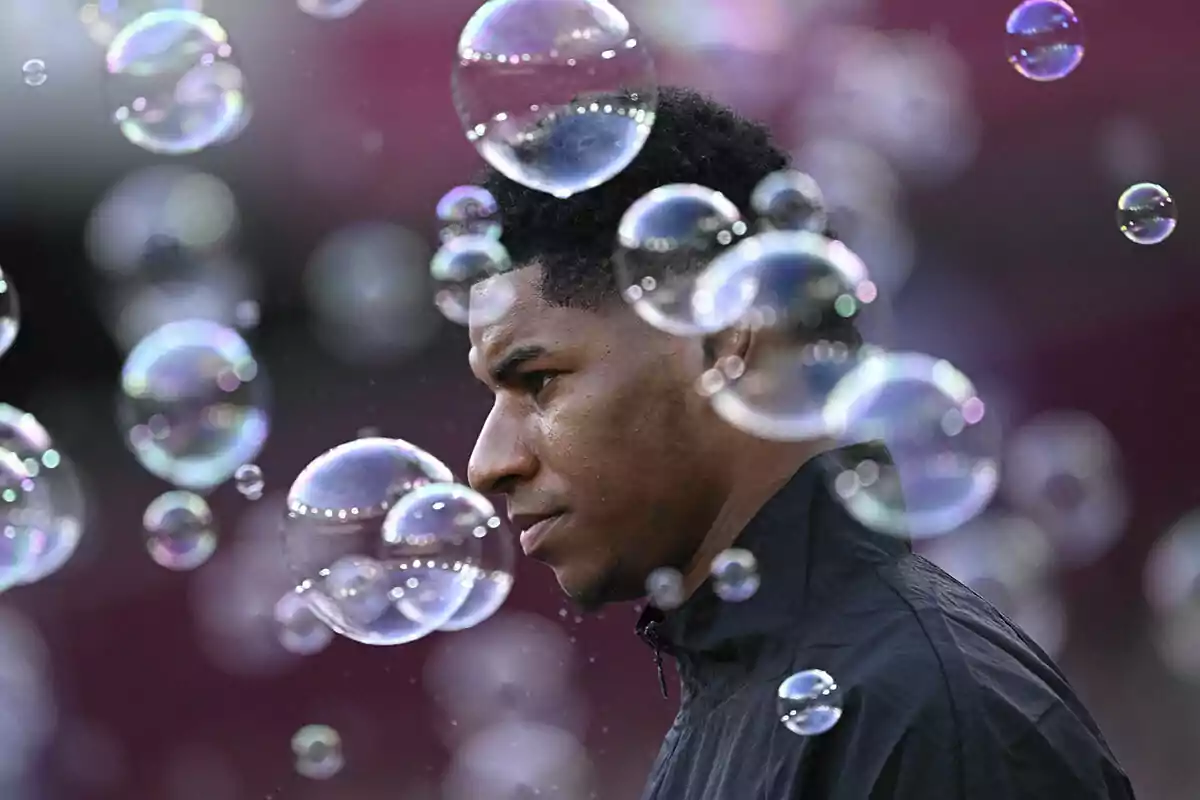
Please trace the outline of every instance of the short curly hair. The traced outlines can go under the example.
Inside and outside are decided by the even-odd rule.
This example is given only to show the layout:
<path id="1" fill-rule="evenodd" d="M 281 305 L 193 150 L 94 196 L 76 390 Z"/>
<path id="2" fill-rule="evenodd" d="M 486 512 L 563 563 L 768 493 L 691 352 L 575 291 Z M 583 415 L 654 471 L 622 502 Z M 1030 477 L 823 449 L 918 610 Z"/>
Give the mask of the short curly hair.
<path id="1" fill-rule="evenodd" d="M 743 117 L 692 89 L 665 87 L 660 90 L 654 126 L 642 150 L 625 170 L 605 184 L 563 200 L 518 184 L 489 166 L 479 182 L 495 196 L 503 225 L 502 241 L 517 267 L 540 264 L 542 297 L 554 305 L 594 309 L 620 295 L 611 264 L 620 218 L 635 201 L 659 186 L 678 183 L 697 184 L 721 192 L 750 218 L 749 200 L 756 185 L 767 175 L 787 167 L 790 158 L 774 144 L 766 127 Z"/>

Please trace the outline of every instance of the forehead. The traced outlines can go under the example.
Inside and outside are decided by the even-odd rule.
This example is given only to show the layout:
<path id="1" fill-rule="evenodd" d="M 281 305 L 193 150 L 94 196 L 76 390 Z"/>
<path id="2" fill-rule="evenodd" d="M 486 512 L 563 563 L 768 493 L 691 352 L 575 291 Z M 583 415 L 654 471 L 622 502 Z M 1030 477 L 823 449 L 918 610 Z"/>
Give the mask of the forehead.
<path id="1" fill-rule="evenodd" d="M 542 297 L 540 290 L 541 269 L 536 264 L 481 281 L 472 288 L 469 323 L 472 365 L 485 364 L 515 346 L 535 345 L 551 350 L 572 347 L 612 332 L 612 327 L 606 323 L 606 315 L 591 311 L 548 304 Z"/>

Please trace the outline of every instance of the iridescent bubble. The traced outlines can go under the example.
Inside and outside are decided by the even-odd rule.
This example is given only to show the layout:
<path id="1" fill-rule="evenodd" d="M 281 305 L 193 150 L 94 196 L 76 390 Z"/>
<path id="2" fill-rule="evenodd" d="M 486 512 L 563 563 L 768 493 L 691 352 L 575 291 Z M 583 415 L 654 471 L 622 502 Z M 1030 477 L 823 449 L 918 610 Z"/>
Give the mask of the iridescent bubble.
<path id="1" fill-rule="evenodd" d="M 334 777 L 345 766 L 340 735 L 334 729 L 324 725 L 309 725 L 302 728 L 293 736 L 291 745 L 295 759 L 295 768 L 298 774 L 309 779 L 324 780 Z"/>
<path id="2" fill-rule="evenodd" d="M 1057 80 L 1069 75 L 1080 63 L 1084 55 L 1084 39 L 1082 26 L 1072 7 L 1060 0 L 1027 0 L 1012 11 L 1006 23 L 1006 42 L 1009 63 L 1024 77 L 1041 82 Z"/>
<path id="3" fill-rule="evenodd" d="M 478 186 L 460 186 L 452 189 L 442 197 L 437 206 L 437 216 L 440 227 L 439 236 L 443 243 L 457 237 L 467 235 L 486 236 L 496 239 L 501 238 L 502 226 L 497 202 L 490 192 Z"/>
<path id="4" fill-rule="evenodd" d="M 830 430 L 839 431 L 846 444 L 884 443 L 894 463 L 882 461 L 875 448 L 848 448 L 842 457 L 833 459 L 832 488 L 851 516 L 876 531 L 917 538 L 935 536 L 951 531 L 979 514 L 992 499 L 998 487 L 1000 474 L 1000 432 L 971 381 L 949 362 L 920 353 L 882 353 L 867 358 L 841 380 L 828 397 L 826 413 Z"/>
<path id="5" fill-rule="evenodd" d="M 877 299 L 877 291 L 860 259 L 843 244 L 809 232 L 769 231 L 750 238 L 718 258 L 697 279 L 692 300 L 692 311 L 699 325 L 709 330 L 739 328 L 754 336 L 754 346 L 744 354 L 721 354 L 699 380 L 697 389 L 711 400 L 714 411 L 729 424 L 763 439 L 801 442 L 830 434 L 823 408 L 832 389 L 870 350 L 861 346 L 860 328 Z"/>
<path id="6" fill-rule="evenodd" d="M 84 493 L 75 467 L 55 446 L 48 432 L 33 415 L 6 404 L 0 403 L 0 447 L 21 459 L 26 471 L 37 484 L 39 497 L 34 518 L 26 518 L 25 524 L 35 526 L 40 533 L 33 561 L 23 578 L 23 583 L 34 583 L 59 570 L 76 551 L 82 533 L 86 510 Z"/>
<path id="7" fill-rule="evenodd" d="M 1152 183 L 1138 183 L 1125 190 L 1118 200 L 1117 219 L 1122 233 L 1132 242 L 1143 245 L 1158 244 L 1170 236 L 1177 224 L 1177 210 L 1173 199 L 1163 187 Z"/>
<path id="8" fill-rule="evenodd" d="M 122 371 L 122 393 L 119 410 L 128 445 L 144 469 L 177 486 L 192 489 L 210 489 L 228 480 L 239 467 L 250 462 L 260 453 L 270 427 L 265 409 L 266 386 L 257 363 L 246 342 L 235 331 L 206 320 L 188 320 L 166 324 L 145 338 L 129 353 Z"/>
<path id="9" fill-rule="evenodd" d="M 470 535 L 481 540 L 474 583 L 466 600 L 448 621 L 440 626 L 441 631 L 461 631 L 476 626 L 494 615 L 507 599 L 514 582 L 516 548 L 510 532 L 505 530 L 491 503 L 484 497 L 466 487 L 450 484 L 429 486 L 430 497 L 424 501 L 429 504 L 438 502 L 438 494 L 446 506 L 441 512 L 447 524 L 471 528 Z"/>
<path id="10" fill-rule="evenodd" d="M 474 320 L 476 324 L 485 325 L 498 320 L 511 306 L 516 293 L 507 281 L 492 281 L 487 292 L 473 292 L 472 288 L 478 283 L 510 271 L 512 264 L 507 251 L 496 238 L 486 235 L 466 235 L 450 239 L 437 251 L 431 262 L 430 271 L 435 284 L 434 304 L 449 321 L 462 325 Z"/>
<path id="11" fill-rule="evenodd" d="M 289 652 L 299 655 L 312 655 L 326 649 L 332 641 L 334 632 L 318 618 L 309 603 L 298 592 L 290 591 L 281 597 L 274 609 L 274 618 L 277 625 L 277 636 L 282 647 Z"/>
<path id="12" fill-rule="evenodd" d="M 179 571 L 193 570 L 206 563 L 216 550 L 217 538 L 212 511 L 202 497 L 188 491 L 168 491 L 150 502 L 143 515 L 146 548 L 154 562 L 168 569 Z"/>
<path id="13" fill-rule="evenodd" d="M 147 13 L 160 10 L 187 10 L 198 12 L 203 10 L 203 0 L 94 0 L 81 5 L 79 16 L 90 38 L 98 44 L 107 47 L 120 31 Z"/>
<path id="14" fill-rule="evenodd" d="M 747 550 L 739 548 L 729 548 L 716 556 L 712 561 L 710 574 L 714 591 L 719 598 L 728 602 L 742 602 L 753 596 L 759 588 L 761 581 L 758 571 L 757 561 L 753 554 Z"/>
<path id="15" fill-rule="evenodd" d="M 721 193 L 705 187 L 691 184 L 671 184 L 654 189 L 631 205 L 619 222 L 617 248 L 614 258 L 615 273 L 622 296 L 640 317 L 655 328 L 671 334 L 684 336 L 719 330 L 702 324 L 693 308 L 693 294 L 697 273 L 748 231 L 737 207 Z"/>
<path id="16" fill-rule="evenodd" d="M 238 492 L 244 497 L 251 500 L 257 500 L 261 498 L 265 489 L 265 480 L 261 468 L 254 464 L 247 464 L 237 468 L 234 475 L 234 479 Z"/>
<path id="17" fill-rule="evenodd" d="M 22 67 L 22 73 L 24 82 L 28 85 L 34 87 L 43 85 L 47 79 L 47 75 L 45 62 L 41 59 L 34 58 L 26 61 Z"/>
<path id="18" fill-rule="evenodd" d="M 602 184 L 622 171 L 640 151 L 652 128 L 658 98 L 653 60 L 622 12 L 605 0 L 489 0 L 470 18 L 459 38 L 452 84 L 455 104 L 467 137 L 491 165 L 515 182 L 564 198 Z"/>
<path id="19" fill-rule="evenodd" d="M 346 17 L 355 12 L 364 4 L 365 0 L 297 0 L 298 9 L 311 16 L 321 19 L 338 19 Z"/>
<path id="20" fill-rule="evenodd" d="M 0 449 L 0 593 L 22 582 L 35 561 L 38 547 L 39 530 L 27 523 L 31 504 L 35 509 L 39 501 L 30 499 L 36 492 L 35 483 L 27 471 L 21 459 L 7 450 Z"/>
<path id="21" fill-rule="evenodd" d="M 6 275 L 2 267 L 0 269 L 0 356 L 4 355 L 12 346 L 20 329 L 20 309 L 15 286 L 11 280 Z"/>
<path id="22" fill-rule="evenodd" d="M 803 736 L 819 735 L 832 729 L 841 718 L 843 711 L 843 697 L 840 689 L 830 674 L 818 669 L 810 669 L 793 674 L 782 682 L 777 693 L 777 712 L 782 723 L 793 733 Z"/>
<path id="23" fill-rule="evenodd" d="M 176 155 L 195 152 L 233 137 L 242 128 L 247 107 L 240 71 L 230 60 L 233 54 L 225 29 L 215 20 L 192 10 L 160 10 L 144 14 L 119 32 L 109 47 L 107 54 L 108 85 L 116 108 L 114 118 L 124 136 L 133 144 L 155 153 Z"/>
<path id="24" fill-rule="evenodd" d="M 667 567 L 662 567 L 651 572 L 646 581 L 646 591 L 651 604 L 662 610 L 669 610 L 679 607 L 684 600 L 683 577 L 678 570 Z"/>
<path id="25" fill-rule="evenodd" d="M 815 179 L 804 173 L 794 170 L 782 170 L 770 174 L 755 187 L 751 197 L 751 207 L 759 218 L 760 226 L 766 230 L 806 231 L 819 234 L 825 231 L 828 221 L 823 195 Z"/>
<path id="26" fill-rule="evenodd" d="M 447 516 L 447 509 L 464 510 L 455 503 L 447 503 L 442 486 L 426 491 L 430 484 L 453 483 L 453 473 L 433 456 L 400 439 L 370 438 L 342 444 L 312 461 L 295 480 L 288 494 L 288 514 L 284 527 L 285 553 L 300 592 L 322 621 L 342 636 L 370 645 L 395 645 L 414 641 L 446 624 L 467 600 L 476 578 L 482 544 L 474 526 Z M 375 590 L 382 589 L 388 602 L 374 617 Z M 363 599 L 346 601 L 351 590 L 361 592 Z"/>

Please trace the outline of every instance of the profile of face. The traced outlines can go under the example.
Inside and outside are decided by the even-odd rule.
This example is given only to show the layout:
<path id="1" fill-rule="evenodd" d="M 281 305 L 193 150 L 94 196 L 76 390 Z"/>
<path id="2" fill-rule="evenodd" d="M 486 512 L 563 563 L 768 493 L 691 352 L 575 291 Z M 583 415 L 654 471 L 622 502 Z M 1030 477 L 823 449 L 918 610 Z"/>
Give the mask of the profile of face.
<path id="1" fill-rule="evenodd" d="M 650 571 L 666 565 L 686 571 L 719 510 L 728 485 L 730 438 L 694 386 L 706 363 L 701 341 L 669 336 L 648 326 L 619 300 L 596 310 L 555 306 L 540 296 L 540 267 L 534 264 L 477 285 L 471 307 L 490 308 L 487 293 L 504 293 L 506 311 L 470 320 L 471 370 L 494 393 L 494 403 L 478 437 L 468 468 L 469 483 L 479 492 L 503 496 L 525 553 L 551 567 L 566 594 L 584 608 L 641 597 Z"/>

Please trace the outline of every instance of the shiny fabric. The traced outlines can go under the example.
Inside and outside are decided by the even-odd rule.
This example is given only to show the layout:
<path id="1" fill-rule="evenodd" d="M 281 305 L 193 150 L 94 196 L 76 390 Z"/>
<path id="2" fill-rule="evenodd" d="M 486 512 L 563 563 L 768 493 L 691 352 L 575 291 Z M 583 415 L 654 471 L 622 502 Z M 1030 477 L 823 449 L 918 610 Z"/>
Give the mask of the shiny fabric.
<path id="1" fill-rule="evenodd" d="M 811 460 L 754 518 L 736 542 L 756 555 L 762 580 L 758 593 L 742 603 L 723 603 L 706 584 L 680 608 L 666 615 L 650 607 L 638 621 L 638 632 L 660 656 L 673 657 L 680 673 L 681 707 L 653 768 L 642 800 L 1056 800 L 1133 798 L 1133 790 L 1095 724 L 1051 659 L 1012 623 L 981 598 L 911 550 L 907 541 L 867 531 L 844 512 L 825 489 L 829 456 Z M 829 672 L 843 690 L 844 714 L 834 728 L 820 736 L 800 737 L 782 726 L 776 708 L 778 686 L 789 674 L 814 667 Z"/>

